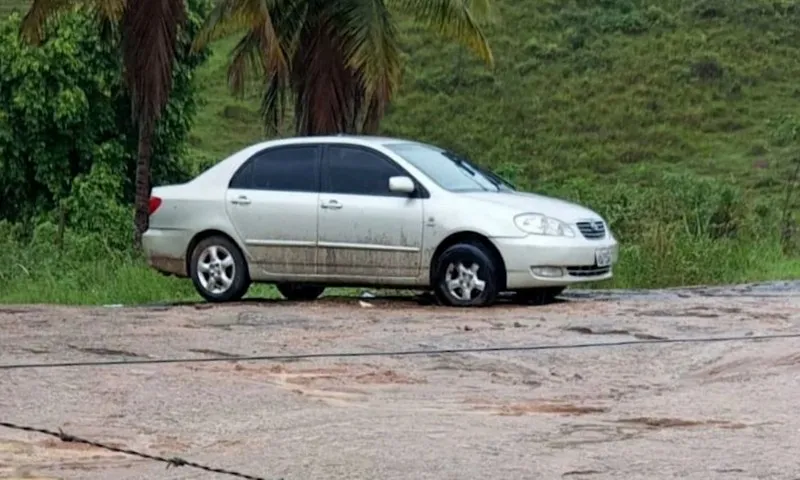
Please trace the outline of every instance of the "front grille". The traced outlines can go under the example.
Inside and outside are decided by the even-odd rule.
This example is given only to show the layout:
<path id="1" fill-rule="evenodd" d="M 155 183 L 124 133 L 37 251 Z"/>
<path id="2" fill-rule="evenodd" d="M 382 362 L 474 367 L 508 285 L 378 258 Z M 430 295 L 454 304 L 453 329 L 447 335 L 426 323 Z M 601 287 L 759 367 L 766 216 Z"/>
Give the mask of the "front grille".
<path id="1" fill-rule="evenodd" d="M 600 221 L 585 221 L 581 222 L 577 222 L 577 226 L 582 235 L 587 239 L 593 240 L 597 239 L 601 239 L 605 238 L 606 230 L 604 222 Z"/>
<path id="2" fill-rule="evenodd" d="M 565 267 L 569 275 L 575 277 L 593 277 L 606 275 L 610 271 L 611 267 L 609 266 L 604 267 L 592 266 L 577 266 L 573 267 Z"/>

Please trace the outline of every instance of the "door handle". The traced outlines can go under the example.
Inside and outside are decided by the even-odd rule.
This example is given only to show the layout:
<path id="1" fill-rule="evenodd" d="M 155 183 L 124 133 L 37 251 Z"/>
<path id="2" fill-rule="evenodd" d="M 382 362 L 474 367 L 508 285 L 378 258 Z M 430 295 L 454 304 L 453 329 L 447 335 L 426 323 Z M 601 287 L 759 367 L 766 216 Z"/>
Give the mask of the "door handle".
<path id="1" fill-rule="evenodd" d="M 248 197 L 242 195 L 232 200 L 231 201 L 232 204 L 239 205 L 248 205 L 252 202 L 251 201 Z"/>
<path id="2" fill-rule="evenodd" d="M 340 209 L 344 206 L 341 204 L 336 200 L 330 200 L 321 204 L 321 208 L 325 209 L 329 209 L 336 210 Z"/>

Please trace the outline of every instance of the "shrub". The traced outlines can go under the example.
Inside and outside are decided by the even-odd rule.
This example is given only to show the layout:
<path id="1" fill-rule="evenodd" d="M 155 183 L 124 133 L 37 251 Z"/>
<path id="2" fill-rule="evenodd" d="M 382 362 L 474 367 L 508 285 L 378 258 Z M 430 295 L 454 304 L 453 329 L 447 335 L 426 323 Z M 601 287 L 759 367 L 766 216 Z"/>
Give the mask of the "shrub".
<path id="1" fill-rule="evenodd" d="M 132 199 L 137 133 L 130 114 L 130 100 L 122 83 L 118 39 L 102 30 L 92 16 L 74 10 L 48 26 L 47 40 L 39 47 L 25 45 L 18 36 L 20 17 L 17 13 L 0 23 L 0 191 L 8 201 L 0 202 L 0 218 L 29 225 L 22 233 L 32 234 L 32 225 L 42 221 L 50 221 L 112 237 L 108 245 L 123 249 L 127 244 L 130 216 L 127 205 Z M 190 0 L 189 21 L 180 38 L 172 96 L 159 126 L 154 144 L 153 175 L 155 182 L 181 181 L 186 178 L 185 144 L 197 106 L 196 87 L 192 81 L 193 71 L 206 59 L 206 52 L 190 53 L 190 41 L 210 5 L 209 0 Z"/>

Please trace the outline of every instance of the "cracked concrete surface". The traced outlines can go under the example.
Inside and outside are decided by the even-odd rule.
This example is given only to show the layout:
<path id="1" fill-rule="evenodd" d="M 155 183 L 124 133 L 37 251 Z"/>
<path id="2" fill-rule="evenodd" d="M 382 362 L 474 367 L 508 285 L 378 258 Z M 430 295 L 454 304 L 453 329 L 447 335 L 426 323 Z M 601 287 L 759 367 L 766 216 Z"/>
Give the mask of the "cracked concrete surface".
<path id="1" fill-rule="evenodd" d="M 800 421 L 795 411 L 800 390 L 800 339 L 764 341 L 649 345 L 568 350 L 271 362 L 237 362 L 17 370 L 0 370 L 0 420 L 47 428 L 160 455 L 174 456 L 273 479 L 537 479 L 569 478 L 580 479 L 791 479 L 800 477 Z M 418 306 L 408 301 L 370 300 L 374 308 L 358 308 L 358 300 L 323 300 L 307 305 L 268 301 L 216 307 L 86 308 L 27 306 L 0 308 L 0 364 L 112 359 L 229 357 L 239 355 L 580 343 L 659 338 L 748 335 L 800 332 L 800 287 L 772 291 L 754 288 L 689 290 L 623 295 L 613 292 L 572 295 L 569 301 L 542 307 L 500 306 L 490 309 L 464 310 Z M 37 435 L 0 429 L 0 478 L 79 479 L 179 479 L 226 478 L 185 467 L 165 470 L 164 465 Z"/>

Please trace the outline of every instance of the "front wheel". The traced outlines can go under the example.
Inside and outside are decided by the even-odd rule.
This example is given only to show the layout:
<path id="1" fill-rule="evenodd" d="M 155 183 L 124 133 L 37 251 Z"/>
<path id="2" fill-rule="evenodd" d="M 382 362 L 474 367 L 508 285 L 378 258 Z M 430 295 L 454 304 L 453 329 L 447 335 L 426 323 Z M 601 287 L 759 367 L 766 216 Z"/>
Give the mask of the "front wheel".
<path id="1" fill-rule="evenodd" d="M 202 297 L 211 302 L 225 302 L 239 300 L 244 296 L 250 286 L 250 281 L 245 260 L 241 252 L 235 244 L 223 236 L 213 236 L 199 242 L 193 250 L 189 267 L 190 276 L 197 291 Z"/>
<path id="2" fill-rule="evenodd" d="M 490 252 L 480 244 L 462 243 L 447 248 L 437 260 L 434 275 L 434 287 L 436 295 L 440 302 L 446 305 L 459 307 L 486 306 L 492 305 L 496 301 L 498 293 L 498 280 L 497 269 Z"/>
<path id="3" fill-rule="evenodd" d="M 321 296 L 325 289 L 325 287 L 320 286 L 289 283 L 281 283 L 276 285 L 277 289 L 285 299 L 292 301 L 311 301 L 316 299 Z"/>

